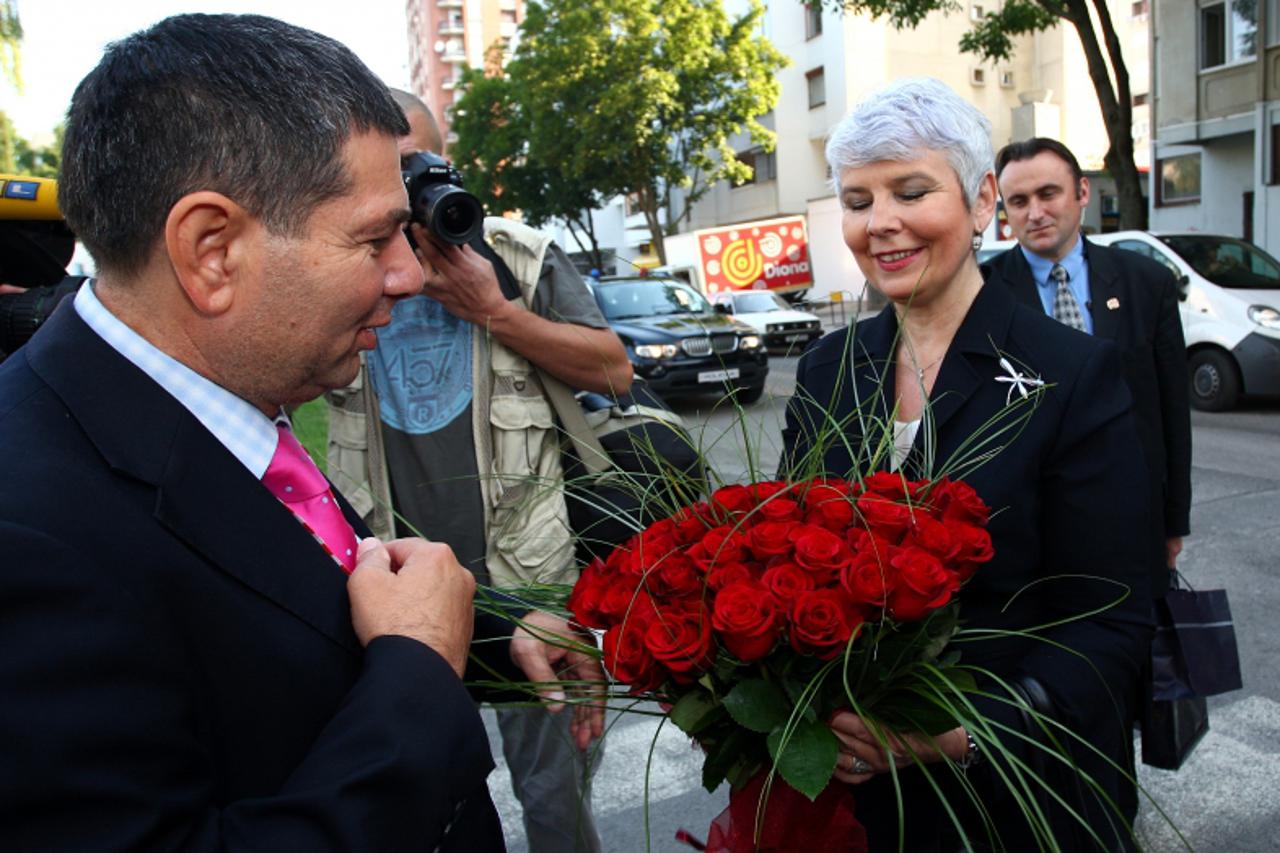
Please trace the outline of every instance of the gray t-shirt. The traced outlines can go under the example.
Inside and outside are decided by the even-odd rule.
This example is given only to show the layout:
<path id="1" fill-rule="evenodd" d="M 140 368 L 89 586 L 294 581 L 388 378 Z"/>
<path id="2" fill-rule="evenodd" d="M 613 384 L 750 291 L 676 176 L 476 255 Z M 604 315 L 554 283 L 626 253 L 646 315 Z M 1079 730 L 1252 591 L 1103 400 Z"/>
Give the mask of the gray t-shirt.
<path id="1" fill-rule="evenodd" d="M 480 582 L 487 583 L 483 501 L 476 462 L 472 420 L 472 336 L 476 327 L 449 314 L 436 300 L 420 295 L 396 303 L 390 326 L 379 332 L 377 348 L 367 357 L 373 384 L 378 399 L 398 535 L 421 535 L 450 545 L 461 564 L 471 570 Z M 601 329 L 608 327 L 589 289 L 562 250 L 553 243 L 546 252 L 532 308 L 539 317 Z"/>

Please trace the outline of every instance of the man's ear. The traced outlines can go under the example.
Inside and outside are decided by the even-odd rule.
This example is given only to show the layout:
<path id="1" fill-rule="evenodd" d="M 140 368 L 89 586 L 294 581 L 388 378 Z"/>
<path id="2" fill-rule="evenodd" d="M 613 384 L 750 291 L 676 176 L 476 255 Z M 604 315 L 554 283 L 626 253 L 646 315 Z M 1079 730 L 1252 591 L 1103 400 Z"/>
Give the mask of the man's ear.
<path id="1" fill-rule="evenodd" d="M 1088 178 L 1082 176 L 1079 181 L 1078 187 L 1077 198 L 1081 206 L 1087 206 L 1090 196 L 1090 184 Z"/>
<path id="2" fill-rule="evenodd" d="M 195 309 L 204 316 L 219 316 L 226 312 L 234 302 L 238 277 L 251 262 L 256 221 L 245 209 L 218 192 L 200 191 L 183 196 L 170 210 L 165 227 L 165 246 L 175 277 Z"/>

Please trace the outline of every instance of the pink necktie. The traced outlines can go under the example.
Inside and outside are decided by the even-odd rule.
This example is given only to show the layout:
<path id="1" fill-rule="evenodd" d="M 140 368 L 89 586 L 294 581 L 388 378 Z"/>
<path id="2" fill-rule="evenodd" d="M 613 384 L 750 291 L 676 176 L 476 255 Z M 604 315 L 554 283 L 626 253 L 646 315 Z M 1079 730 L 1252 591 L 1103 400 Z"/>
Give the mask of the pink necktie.
<path id="1" fill-rule="evenodd" d="M 344 569 L 349 574 L 355 567 L 356 539 L 353 530 L 343 515 L 325 478 L 284 422 L 277 422 L 278 446 L 262 481 L 268 490 L 286 505 Z"/>

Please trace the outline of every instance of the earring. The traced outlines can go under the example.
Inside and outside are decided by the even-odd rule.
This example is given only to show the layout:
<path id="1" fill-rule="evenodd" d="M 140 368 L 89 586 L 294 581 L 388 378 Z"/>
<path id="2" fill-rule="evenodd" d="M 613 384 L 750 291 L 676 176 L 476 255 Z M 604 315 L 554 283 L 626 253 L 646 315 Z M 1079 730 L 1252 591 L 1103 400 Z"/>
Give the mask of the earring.
<path id="1" fill-rule="evenodd" d="M 975 253 L 980 250 L 983 244 L 983 237 L 979 232 L 973 236 L 971 243 L 972 249 Z"/>

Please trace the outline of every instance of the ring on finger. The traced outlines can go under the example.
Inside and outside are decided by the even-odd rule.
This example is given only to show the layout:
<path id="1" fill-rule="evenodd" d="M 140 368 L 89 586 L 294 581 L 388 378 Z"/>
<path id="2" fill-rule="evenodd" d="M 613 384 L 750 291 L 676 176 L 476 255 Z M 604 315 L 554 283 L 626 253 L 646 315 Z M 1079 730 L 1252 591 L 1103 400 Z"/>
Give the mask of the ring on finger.
<path id="1" fill-rule="evenodd" d="M 866 774 L 872 772 L 873 768 L 870 764 L 861 758 L 855 757 L 851 767 L 851 772 L 855 774 Z"/>

